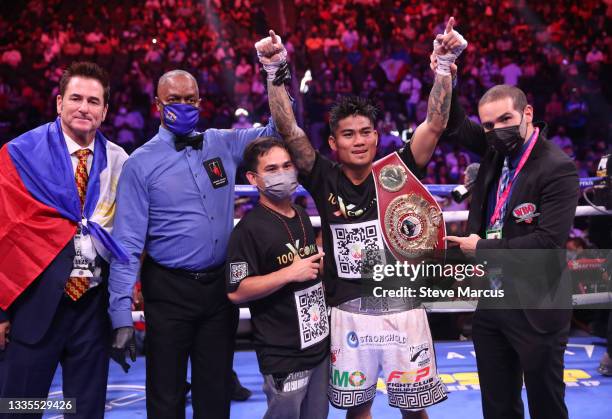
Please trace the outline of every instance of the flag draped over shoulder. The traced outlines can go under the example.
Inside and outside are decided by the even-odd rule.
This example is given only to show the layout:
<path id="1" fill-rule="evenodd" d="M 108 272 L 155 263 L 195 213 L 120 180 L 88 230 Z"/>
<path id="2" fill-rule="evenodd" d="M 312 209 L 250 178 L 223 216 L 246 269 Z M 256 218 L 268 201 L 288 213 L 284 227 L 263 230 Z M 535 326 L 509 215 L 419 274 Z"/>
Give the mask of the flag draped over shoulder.
<path id="1" fill-rule="evenodd" d="M 111 256 L 127 262 L 127 254 L 111 237 L 117 182 L 127 155 L 121 148 L 110 142 L 100 132 L 96 133 L 92 168 L 91 166 L 85 204 L 82 213 L 72 165 L 62 132 L 60 118 L 54 122 L 46 124 L 29 131 L 13 140 L 0 149 L 0 308 L 6 310 L 11 304 L 51 262 L 76 233 L 77 224 L 81 222 L 83 233 L 90 235 L 98 254 L 108 261 Z"/>

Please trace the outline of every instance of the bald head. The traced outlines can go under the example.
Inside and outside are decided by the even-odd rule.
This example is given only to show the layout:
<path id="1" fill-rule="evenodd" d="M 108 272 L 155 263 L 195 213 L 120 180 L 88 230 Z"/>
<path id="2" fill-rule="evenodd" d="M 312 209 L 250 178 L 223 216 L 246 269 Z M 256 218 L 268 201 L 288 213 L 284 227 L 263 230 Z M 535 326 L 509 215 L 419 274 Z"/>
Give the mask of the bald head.
<path id="1" fill-rule="evenodd" d="M 161 115 L 163 105 L 176 104 L 182 103 L 192 105 L 196 107 L 200 106 L 199 90 L 196 79 L 188 72 L 181 70 L 172 70 L 162 75 L 158 82 L 156 102 L 157 108 Z"/>
<path id="2" fill-rule="evenodd" d="M 184 104 L 193 106 L 199 109 L 200 105 L 199 91 L 196 79 L 188 72 L 181 70 L 172 70 L 162 75 L 158 82 L 156 102 L 156 106 L 160 116 L 162 126 L 167 128 L 162 116 L 164 106 L 179 104 Z"/>
<path id="3" fill-rule="evenodd" d="M 163 74 L 158 81 L 157 92 L 158 97 L 162 97 L 160 91 L 167 88 L 168 85 L 175 85 L 178 83 L 185 83 L 189 84 L 192 83 L 195 90 L 198 91 L 198 86 L 195 77 L 186 71 L 177 69 L 169 71 Z"/>

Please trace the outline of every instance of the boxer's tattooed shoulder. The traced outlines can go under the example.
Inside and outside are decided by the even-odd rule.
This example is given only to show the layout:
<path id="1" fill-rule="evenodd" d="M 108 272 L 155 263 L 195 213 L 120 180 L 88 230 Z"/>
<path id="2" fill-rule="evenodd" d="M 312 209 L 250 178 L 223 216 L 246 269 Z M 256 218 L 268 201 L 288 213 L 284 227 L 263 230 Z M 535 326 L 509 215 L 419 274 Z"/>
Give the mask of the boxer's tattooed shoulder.
<path id="1" fill-rule="evenodd" d="M 303 129 L 298 126 L 294 115 L 290 100 L 284 86 L 275 86 L 271 83 L 268 83 L 268 97 L 271 113 L 278 132 L 286 143 L 292 156 L 294 163 L 300 172 L 304 174 L 310 173 L 315 161 L 315 151 Z"/>
<path id="2" fill-rule="evenodd" d="M 427 122 L 430 124 L 434 124 L 441 130 L 445 129 L 448 121 L 450 110 L 452 90 L 452 79 L 448 76 L 443 76 L 436 74 L 435 80 L 430 94 L 428 103 Z"/>

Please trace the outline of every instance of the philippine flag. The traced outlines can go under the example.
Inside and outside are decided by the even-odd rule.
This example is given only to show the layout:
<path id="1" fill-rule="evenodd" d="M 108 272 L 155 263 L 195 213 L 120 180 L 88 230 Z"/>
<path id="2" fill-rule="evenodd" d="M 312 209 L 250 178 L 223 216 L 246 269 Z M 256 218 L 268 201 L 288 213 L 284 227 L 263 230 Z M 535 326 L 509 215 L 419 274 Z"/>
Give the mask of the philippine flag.
<path id="1" fill-rule="evenodd" d="M 72 166 L 58 118 L 55 122 L 40 126 L 16 138 L 0 149 L 0 308 L 6 310 L 19 295 L 35 280 L 75 235 L 78 223 L 82 224 L 84 234 L 90 234 L 97 252 L 107 260 L 112 256 L 127 262 L 127 255 L 110 235 L 115 207 L 115 193 L 120 172 L 127 155 L 121 148 L 107 140 L 99 131 L 95 139 L 93 162 L 90 172 L 85 204 L 82 211 L 78 195 Z"/>

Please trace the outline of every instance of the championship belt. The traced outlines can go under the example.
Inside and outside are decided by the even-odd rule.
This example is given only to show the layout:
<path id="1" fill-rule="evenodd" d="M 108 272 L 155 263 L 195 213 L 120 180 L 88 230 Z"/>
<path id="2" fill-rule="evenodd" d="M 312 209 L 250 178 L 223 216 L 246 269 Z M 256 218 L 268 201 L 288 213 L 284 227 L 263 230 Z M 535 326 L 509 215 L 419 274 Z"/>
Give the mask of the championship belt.
<path id="1" fill-rule="evenodd" d="M 378 213 L 383 233 L 385 244 L 399 262 L 421 257 L 435 250 L 446 249 L 446 242 L 442 239 L 446 234 L 445 225 L 440 207 L 434 198 L 419 180 L 407 167 L 396 152 L 395 152 L 373 163 L 372 169 L 376 187 Z"/>

